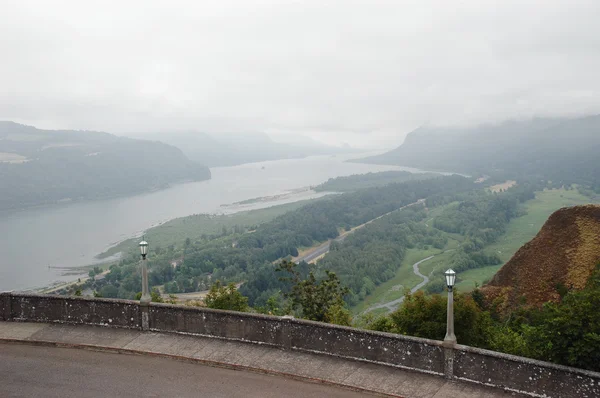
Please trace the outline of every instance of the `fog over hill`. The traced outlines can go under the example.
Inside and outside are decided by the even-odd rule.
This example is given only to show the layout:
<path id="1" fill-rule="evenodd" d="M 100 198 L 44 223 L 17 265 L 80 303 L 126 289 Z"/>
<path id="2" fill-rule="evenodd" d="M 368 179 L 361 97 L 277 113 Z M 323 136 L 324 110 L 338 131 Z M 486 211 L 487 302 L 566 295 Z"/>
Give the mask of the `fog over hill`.
<path id="1" fill-rule="evenodd" d="M 326 145 L 306 137 L 286 137 L 285 142 L 277 142 L 264 133 L 249 132 L 212 134 L 192 131 L 186 132 L 165 132 L 154 133 L 136 133 L 127 135 L 138 138 L 155 140 L 164 142 L 179 148 L 192 160 L 200 162 L 210 167 L 229 166 L 262 161 L 292 158 L 301 158 L 312 155 L 320 155 L 346 153 L 355 151 L 348 147 L 338 147 Z"/>
<path id="2" fill-rule="evenodd" d="M 101 132 L 62 130 L 41 130 L 31 126 L 5 121 L 0 123 L 0 184 L 2 191 L 0 198 L 0 210 L 18 209 L 64 201 L 104 198 L 142 192 L 162 188 L 176 182 L 205 180 L 210 178 L 210 170 L 205 166 L 189 160 L 179 149 L 163 143 L 120 137 Z"/>
<path id="3" fill-rule="evenodd" d="M 359 160 L 361 162 L 381 164 L 391 164 L 437 170 L 448 170 L 469 173 L 505 174 L 508 178 L 525 174 L 563 181 L 567 183 L 578 183 L 590 186 L 598 186 L 600 182 L 600 165 L 597 161 L 597 154 L 600 150 L 600 115 L 566 119 L 541 118 L 470 127 L 421 127 L 411 132 L 401 146 L 383 154 Z"/>

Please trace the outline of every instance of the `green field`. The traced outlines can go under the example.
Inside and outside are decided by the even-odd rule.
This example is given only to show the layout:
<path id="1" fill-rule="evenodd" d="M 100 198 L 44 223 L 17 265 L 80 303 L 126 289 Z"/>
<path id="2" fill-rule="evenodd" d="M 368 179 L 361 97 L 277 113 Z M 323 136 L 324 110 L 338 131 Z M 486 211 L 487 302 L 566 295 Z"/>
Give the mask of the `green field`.
<path id="1" fill-rule="evenodd" d="M 221 233 L 224 227 L 229 230 L 236 226 L 249 227 L 269 221 L 285 213 L 300 208 L 312 200 L 305 200 L 292 203 L 274 206 L 262 209 L 239 212 L 229 215 L 214 215 L 200 214 L 177 218 L 145 231 L 145 239 L 151 242 L 160 242 L 161 247 L 165 248 L 171 245 L 182 245 L 188 237 L 193 241 L 198 239 L 203 235 L 212 235 Z M 102 259 L 121 252 L 125 253 L 132 250 L 137 250 L 138 237 L 123 241 L 97 256 Z"/>
<path id="2" fill-rule="evenodd" d="M 455 288 L 462 292 L 467 292 L 471 291 L 477 287 L 482 285 L 488 281 L 503 265 L 495 265 L 486 267 L 468 270 L 459 274 L 458 281 Z"/>

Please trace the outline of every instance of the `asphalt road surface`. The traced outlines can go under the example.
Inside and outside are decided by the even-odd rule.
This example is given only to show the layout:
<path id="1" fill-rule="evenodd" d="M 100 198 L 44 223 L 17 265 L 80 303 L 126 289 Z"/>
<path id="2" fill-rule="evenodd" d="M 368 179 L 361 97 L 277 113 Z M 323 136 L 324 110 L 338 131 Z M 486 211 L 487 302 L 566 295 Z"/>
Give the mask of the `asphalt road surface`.
<path id="1" fill-rule="evenodd" d="M 89 351 L 79 349 L 47 347 L 0 343 L 0 397 L 7 397 L 220 397 L 333 397 L 358 397 L 371 395 L 331 386 L 288 379 L 282 377 L 218 368 L 164 358 Z"/>

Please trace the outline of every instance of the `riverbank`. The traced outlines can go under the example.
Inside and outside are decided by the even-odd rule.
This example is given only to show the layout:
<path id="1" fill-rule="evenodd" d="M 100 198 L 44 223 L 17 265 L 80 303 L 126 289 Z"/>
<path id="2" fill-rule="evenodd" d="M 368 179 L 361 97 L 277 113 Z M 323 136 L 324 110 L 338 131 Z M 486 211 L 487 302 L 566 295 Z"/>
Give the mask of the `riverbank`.
<path id="1" fill-rule="evenodd" d="M 3 262 L 0 266 L 0 290 L 23 290 L 72 279 L 47 266 L 71 268 L 87 264 L 98 264 L 97 254 L 105 252 L 120 242 L 139 236 L 148 229 L 171 220 L 195 214 L 231 213 L 235 211 L 269 207 L 282 201 L 252 204 L 250 208 L 242 207 L 221 208 L 222 204 L 231 204 L 255 198 L 278 195 L 303 187 L 315 186 L 335 177 L 391 170 L 401 170 L 397 167 L 346 163 L 347 156 L 328 157 L 323 155 L 301 159 L 290 159 L 211 169 L 212 179 L 207 181 L 179 184 L 164 190 L 127 197 L 96 201 L 72 203 L 0 215 L 0 252 L 3 256 Z M 36 250 L 26 250 L 28 242 L 36 241 Z M 290 199 L 282 202 L 289 202 L 297 199 Z"/>
<path id="2" fill-rule="evenodd" d="M 132 237 L 118 243 L 96 256 L 100 260 L 108 257 L 137 250 L 137 246 L 142 235 L 152 245 L 151 250 L 157 247 L 164 249 L 171 245 L 183 244 L 187 238 L 194 241 L 204 236 L 217 235 L 242 226 L 256 226 L 287 212 L 301 207 L 325 195 L 317 195 L 309 199 L 287 197 L 288 200 L 298 199 L 289 203 L 277 204 L 272 203 L 267 207 L 250 210 L 243 207 L 230 208 L 230 214 L 197 214 L 173 219 L 155 226 Z"/>

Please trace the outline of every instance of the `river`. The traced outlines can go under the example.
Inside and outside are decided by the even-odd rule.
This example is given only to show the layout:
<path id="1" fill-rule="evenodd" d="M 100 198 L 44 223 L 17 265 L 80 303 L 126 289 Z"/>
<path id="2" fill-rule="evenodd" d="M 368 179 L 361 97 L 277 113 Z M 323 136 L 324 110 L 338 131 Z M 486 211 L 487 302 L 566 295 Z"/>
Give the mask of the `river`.
<path id="1" fill-rule="evenodd" d="M 15 212 L 0 215 L 0 291 L 30 289 L 75 278 L 52 267 L 74 267 L 94 263 L 96 255 L 124 239 L 141 234 L 146 229 L 174 218 L 200 213 L 218 213 L 259 208 L 317 196 L 317 194 L 301 194 L 268 203 L 258 203 L 248 206 L 223 208 L 221 205 L 262 197 L 282 194 L 294 189 L 319 184 L 334 177 L 389 170 L 417 170 L 402 167 L 348 163 L 344 162 L 349 158 L 358 158 L 365 155 L 355 155 L 349 156 L 315 156 L 302 159 L 290 159 L 247 164 L 239 166 L 212 168 L 212 180 L 174 185 L 164 190 L 121 198 L 65 204 Z"/>

